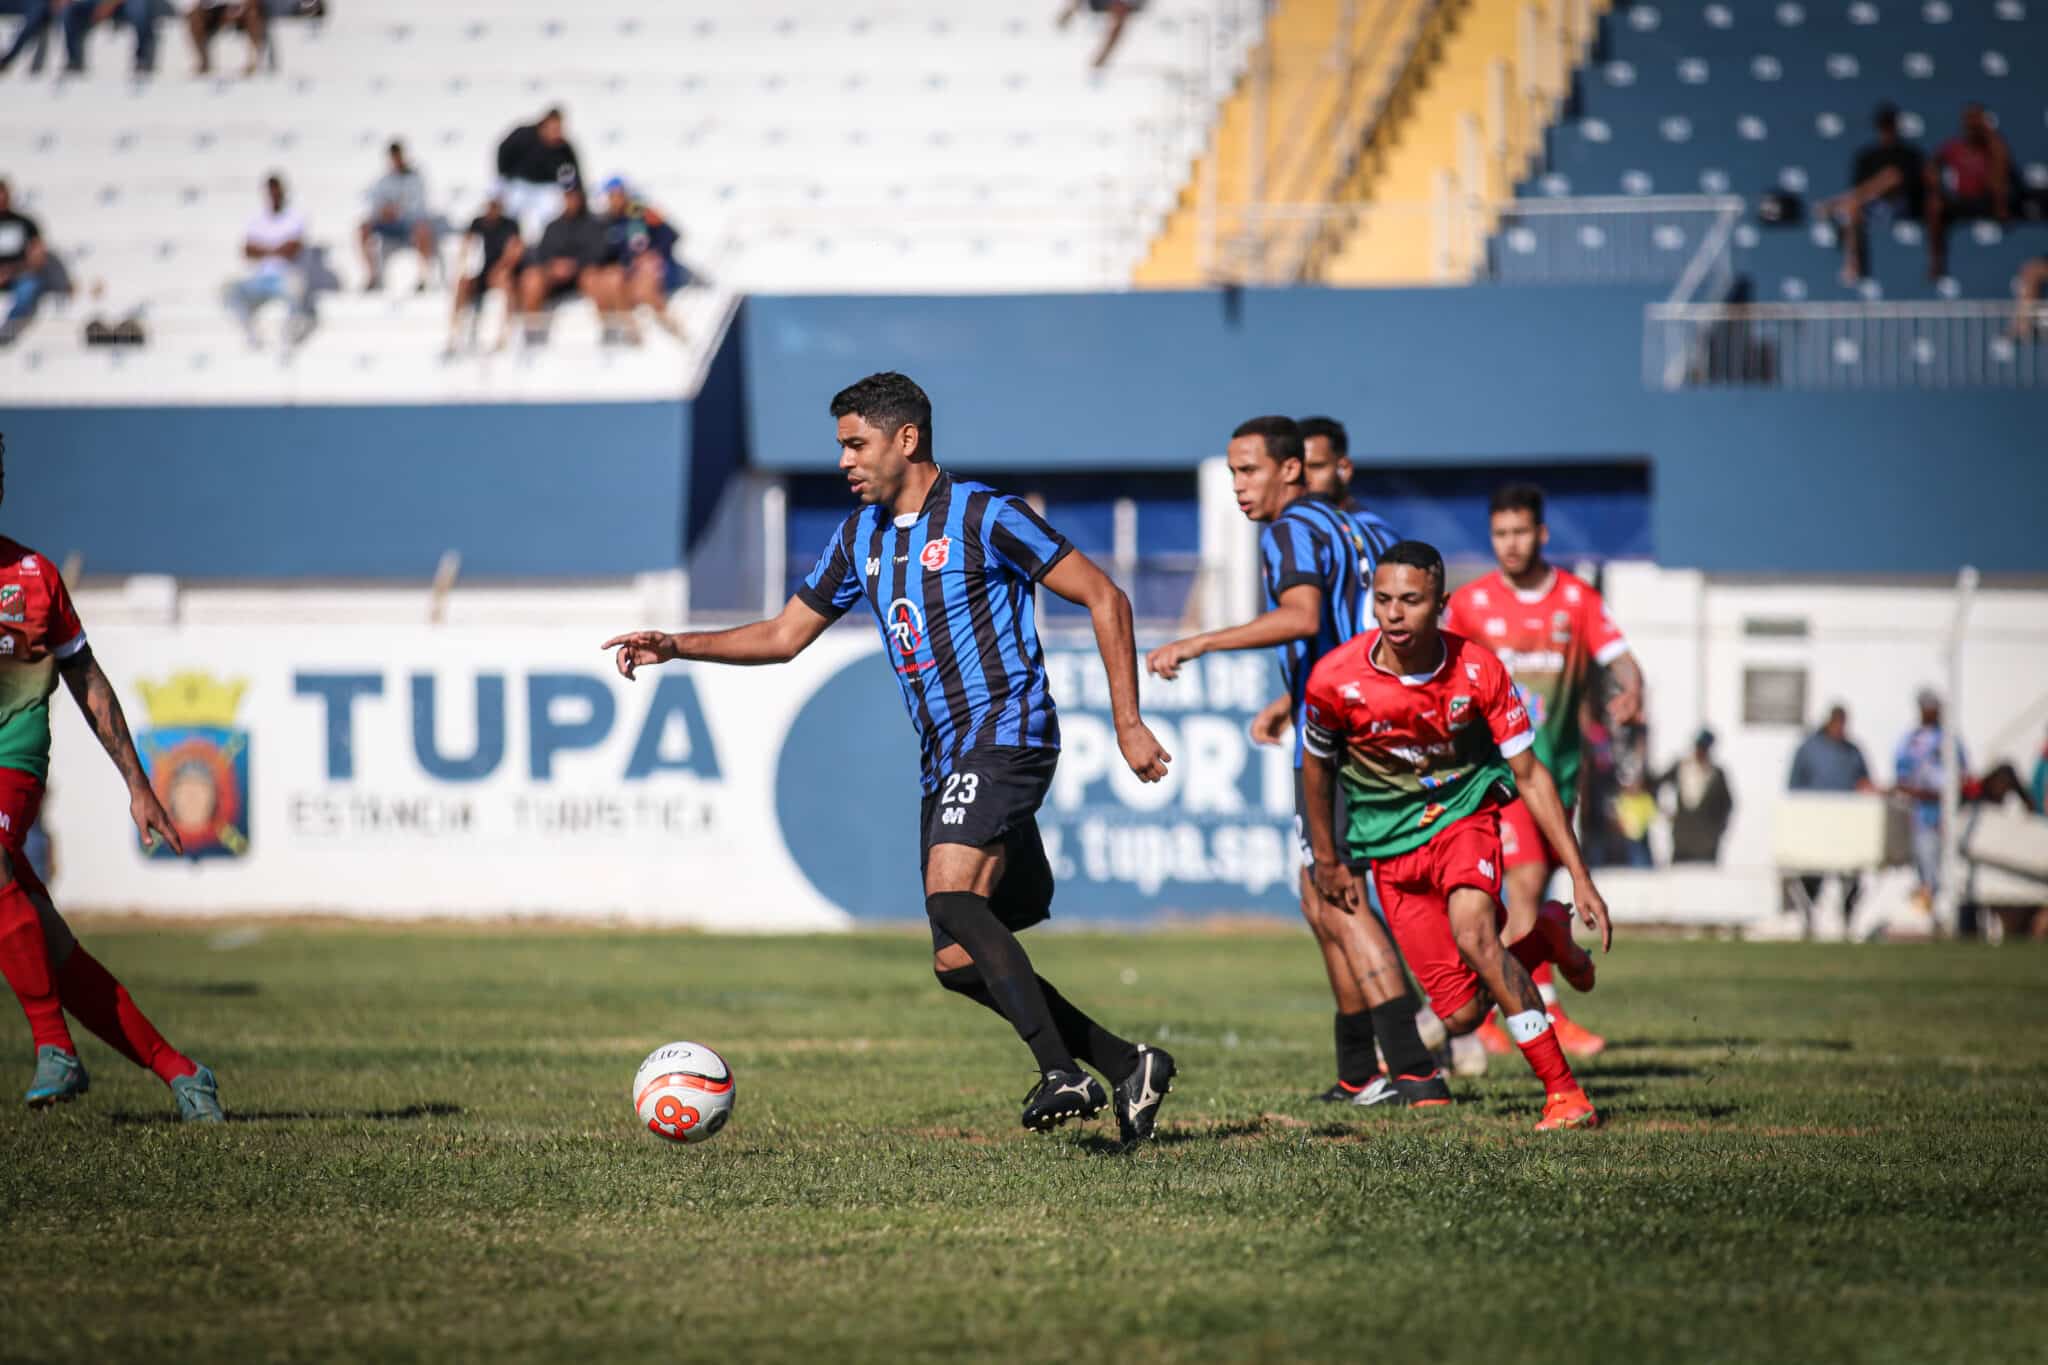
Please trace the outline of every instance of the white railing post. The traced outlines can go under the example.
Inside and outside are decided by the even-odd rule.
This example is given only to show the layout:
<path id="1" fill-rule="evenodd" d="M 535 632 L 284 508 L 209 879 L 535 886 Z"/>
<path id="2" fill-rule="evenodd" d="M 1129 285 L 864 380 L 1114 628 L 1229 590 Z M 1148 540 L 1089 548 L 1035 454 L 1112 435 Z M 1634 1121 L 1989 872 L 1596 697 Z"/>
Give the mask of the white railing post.
<path id="1" fill-rule="evenodd" d="M 1946 690 L 1941 745 L 1942 776 L 1940 797 L 1941 851 L 1933 908 L 1937 932 L 1953 936 L 1958 931 L 1962 876 L 1960 810 L 1960 732 L 1963 696 L 1963 658 L 1969 612 L 1979 583 L 1978 569 L 1965 565 L 1957 576 L 1955 608 L 1946 647 Z"/>

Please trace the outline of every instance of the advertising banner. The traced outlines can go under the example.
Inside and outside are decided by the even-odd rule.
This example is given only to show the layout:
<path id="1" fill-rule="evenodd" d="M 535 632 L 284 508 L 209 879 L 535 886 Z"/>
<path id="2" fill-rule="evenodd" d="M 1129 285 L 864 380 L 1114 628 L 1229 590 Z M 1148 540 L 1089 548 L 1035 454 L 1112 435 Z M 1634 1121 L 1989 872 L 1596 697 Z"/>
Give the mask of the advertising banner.
<path id="1" fill-rule="evenodd" d="M 383 916 L 547 915 L 766 931 L 830 930 L 861 920 L 921 920 L 917 854 L 918 785 L 914 734 L 870 629 L 835 628 L 790 666 L 751 669 L 672 664 L 627 683 L 598 648 L 606 627 L 103 626 L 90 637 L 126 708 L 153 784 L 185 836 L 185 856 L 140 849 L 119 779 L 63 693 L 52 699 L 57 746 L 46 813 L 57 898 L 70 908 L 177 913 L 332 913 Z M 1064 753 L 1040 822 L 1061 884 L 1054 911 L 1061 919 L 1127 921 L 1172 914 L 1292 913 L 1291 769 L 1287 750 L 1253 746 L 1245 727 L 1275 686 L 1264 655 L 1203 658 L 1171 685 L 1146 679 L 1146 714 L 1174 759 L 1169 779 L 1149 787 L 1132 778 L 1117 751 L 1100 662 L 1086 640 L 1047 647 Z"/>

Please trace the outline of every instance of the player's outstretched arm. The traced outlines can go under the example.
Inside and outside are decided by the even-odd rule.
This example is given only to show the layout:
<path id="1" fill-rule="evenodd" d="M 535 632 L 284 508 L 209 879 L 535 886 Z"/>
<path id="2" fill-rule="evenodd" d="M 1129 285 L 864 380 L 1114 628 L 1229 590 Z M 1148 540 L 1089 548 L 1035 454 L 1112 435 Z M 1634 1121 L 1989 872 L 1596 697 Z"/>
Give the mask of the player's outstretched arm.
<path id="1" fill-rule="evenodd" d="M 1040 581 L 1057 595 L 1088 610 L 1109 683 L 1114 724 L 1121 751 L 1134 774 L 1147 783 L 1164 779 L 1171 758 L 1142 720 L 1139 709 L 1132 610 L 1127 595 L 1093 562 L 1078 551 L 1069 551 Z"/>
<path id="2" fill-rule="evenodd" d="M 678 659 L 744 665 L 787 663 L 811 645 L 832 621 L 794 595 L 775 618 L 721 631 L 671 634 L 649 630 L 617 635 L 600 648 L 617 651 L 616 664 L 622 676 L 633 680 L 638 668 Z"/>
<path id="3" fill-rule="evenodd" d="M 1364 894 L 1355 874 L 1338 856 L 1334 823 L 1336 759 L 1305 752 L 1302 765 L 1303 799 L 1307 811 L 1305 819 L 1312 857 L 1311 880 L 1324 900 L 1350 914 L 1365 908 Z"/>
<path id="4" fill-rule="evenodd" d="M 1599 931 L 1603 952 L 1611 950 L 1612 926 L 1607 907 L 1592 880 L 1549 771 L 1536 759 L 1533 749 L 1525 748 L 1507 759 L 1516 781 L 1517 791 L 1547 843 L 1555 851 L 1571 879 L 1576 908 L 1584 924 Z"/>
<path id="5" fill-rule="evenodd" d="M 62 678 L 92 730 L 120 772 L 130 794 L 131 816 L 146 848 L 161 841 L 182 855 L 182 838 L 149 783 L 137 753 L 116 693 L 89 646 L 59 664 Z"/>
<path id="6" fill-rule="evenodd" d="M 1606 666 L 1613 677 L 1618 688 L 1608 703 L 1607 709 L 1609 721 L 1618 727 L 1639 721 L 1643 714 L 1644 681 L 1641 669 L 1631 652 L 1625 652 L 1611 660 Z"/>
<path id="7" fill-rule="evenodd" d="M 1296 641 L 1314 639 L 1320 630 L 1322 591 L 1318 586 L 1303 583 L 1283 590 L 1275 607 L 1244 624 L 1187 637 L 1156 648 L 1146 657 L 1149 672 L 1170 680 L 1176 676 L 1181 665 L 1207 653 L 1272 647 Z"/>

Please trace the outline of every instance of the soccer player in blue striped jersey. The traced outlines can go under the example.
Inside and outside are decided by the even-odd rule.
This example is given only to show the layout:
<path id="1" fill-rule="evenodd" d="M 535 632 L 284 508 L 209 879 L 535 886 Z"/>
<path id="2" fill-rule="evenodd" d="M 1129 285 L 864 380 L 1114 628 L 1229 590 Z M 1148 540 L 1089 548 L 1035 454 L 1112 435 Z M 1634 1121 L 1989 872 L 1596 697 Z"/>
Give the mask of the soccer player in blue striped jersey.
<path id="1" fill-rule="evenodd" d="M 1148 670 L 1170 680 L 1183 664 L 1210 652 L 1271 647 L 1278 655 L 1286 697 L 1285 717 L 1293 723 L 1297 838 L 1306 847 L 1306 814 L 1302 806 L 1301 706 L 1309 672 L 1321 657 L 1359 632 L 1370 620 L 1358 531 L 1346 514 L 1307 488 L 1301 427 L 1289 417 L 1254 417 L 1236 428 L 1226 452 L 1235 495 L 1244 515 L 1263 526 L 1260 545 L 1265 611 L 1248 623 L 1171 642 L 1148 654 Z M 1416 1031 L 1416 1006 L 1397 949 L 1378 919 L 1323 900 L 1306 870 L 1312 861 L 1305 856 L 1299 887 L 1301 910 L 1316 937 L 1338 1008 L 1334 1025 L 1340 1077 L 1321 1098 L 1364 1105 L 1448 1103 L 1448 1087 Z M 1379 1075 L 1374 1044 L 1385 1053 L 1390 1076 Z"/>
<path id="2" fill-rule="evenodd" d="M 871 610 L 919 740 L 922 784 L 921 864 L 938 981 L 1004 1017 L 1032 1051 L 1039 1076 L 1024 1104 L 1023 1126 L 1040 1131 L 1099 1112 L 1111 1099 L 1076 1058 L 1100 1070 L 1114 1088 L 1117 1120 L 1125 1143 L 1149 1137 L 1176 1069 L 1169 1053 L 1109 1033 L 1036 974 L 1015 932 L 1048 918 L 1055 883 L 1034 816 L 1050 787 L 1058 756 L 1059 730 L 1034 619 L 1033 596 L 1038 585 L 1088 609 L 1107 673 L 1118 746 L 1134 774 L 1147 783 L 1163 779 L 1170 759 L 1140 716 L 1130 603 L 1114 582 L 1021 500 L 951 475 L 935 464 L 930 401 L 905 375 L 884 372 L 862 380 L 833 397 L 840 465 L 860 506 L 838 528 L 801 586 L 774 620 L 708 633 L 637 632 L 608 640 L 622 674 L 672 659 L 742 664 L 785 662 L 810 645 L 833 622 L 863 599 Z"/>

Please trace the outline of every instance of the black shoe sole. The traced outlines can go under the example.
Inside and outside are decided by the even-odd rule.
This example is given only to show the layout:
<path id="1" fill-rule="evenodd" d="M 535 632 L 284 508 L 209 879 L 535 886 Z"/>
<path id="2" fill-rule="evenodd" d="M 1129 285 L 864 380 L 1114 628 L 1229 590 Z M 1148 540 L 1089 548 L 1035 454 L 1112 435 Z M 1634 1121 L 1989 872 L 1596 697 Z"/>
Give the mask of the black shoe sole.
<path id="1" fill-rule="evenodd" d="M 1028 1131 L 1041 1132 L 1053 1131 L 1070 1120 L 1079 1119 L 1084 1121 L 1093 1119 L 1107 1106 L 1107 1102 L 1091 1106 L 1077 1102 L 1072 1105 L 1040 1112 L 1024 1119 L 1023 1125 Z"/>

